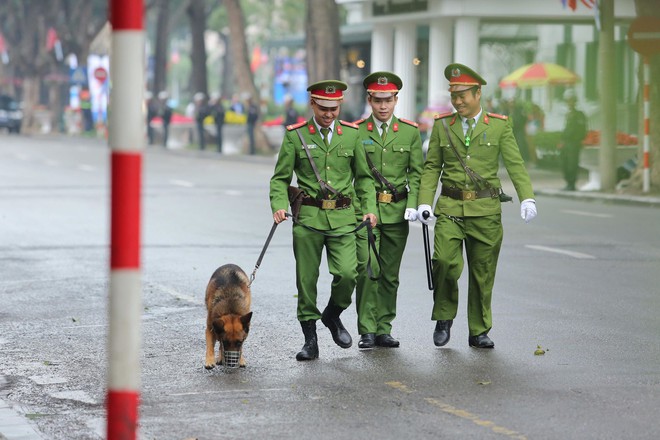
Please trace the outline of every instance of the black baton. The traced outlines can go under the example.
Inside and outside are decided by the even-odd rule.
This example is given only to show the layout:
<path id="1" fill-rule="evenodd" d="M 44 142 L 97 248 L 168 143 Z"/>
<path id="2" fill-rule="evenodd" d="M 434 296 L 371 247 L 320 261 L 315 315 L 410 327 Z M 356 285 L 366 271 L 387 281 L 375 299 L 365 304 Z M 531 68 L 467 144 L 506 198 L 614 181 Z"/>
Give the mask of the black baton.
<path id="1" fill-rule="evenodd" d="M 433 291 L 434 289 L 433 276 L 432 271 L 431 248 L 429 235 L 428 224 L 422 223 L 423 238 L 426 264 L 427 279 L 428 285 L 429 290 Z M 431 214 L 427 211 L 422 212 L 422 216 L 425 220 L 429 218 Z"/>

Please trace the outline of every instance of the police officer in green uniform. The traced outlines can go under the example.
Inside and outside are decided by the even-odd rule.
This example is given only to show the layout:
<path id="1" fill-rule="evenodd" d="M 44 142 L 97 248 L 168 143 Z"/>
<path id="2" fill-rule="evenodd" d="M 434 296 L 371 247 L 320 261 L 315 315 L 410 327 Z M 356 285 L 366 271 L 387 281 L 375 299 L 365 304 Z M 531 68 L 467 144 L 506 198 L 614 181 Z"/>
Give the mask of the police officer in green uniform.
<path id="1" fill-rule="evenodd" d="M 361 336 L 358 346 L 363 349 L 377 347 L 398 347 L 400 342 L 391 336 L 392 322 L 396 315 L 396 305 L 400 266 L 409 231 L 409 222 L 417 219 L 417 196 L 423 161 L 421 137 L 416 123 L 393 115 L 403 83 L 397 75 L 389 72 L 375 72 L 365 78 L 363 84 L 367 92 L 367 100 L 372 109 L 372 114 L 368 118 L 357 121 L 361 142 L 367 155 L 377 193 L 377 210 L 378 224 L 374 231 L 378 251 L 382 261 L 379 281 L 369 279 L 366 268 L 370 250 L 366 230 L 357 231 L 358 276 L 356 290 L 356 302 L 358 317 L 358 330 Z"/>
<path id="2" fill-rule="evenodd" d="M 563 94 L 568 107 L 568 111 L 566 115 L 564 129 L 562 132 L 559 145 L 562 170 L 566 185 L 564 190 L 575 191 L 579 168 L 579 159 L 583 141 L 587 133 L 587 119 L 585 114 L 576 107 L 577 99 L 574 90 L 569 89 Z"/>
<path id="3" fill-rule="evenodd" d="M 351 232 L 356 226 L 355 206 L 361 205 L 364 212 L 363 220 L 369 220 L 372 226 L 376 226 L 375 205 L 375 189 L 366 161 L 364 150 L 358 138 L 358 127 L 351 122 L 337 121 L 346 84 L 340 81 L 328 80 L 309 85 L 310 103 L 314 116 L 305 122 L 288 126 L 270 184 L 270 200 L 274 221 L 279 223 L 285 220 L 288 204 L 287 190 L 295 172 L 298 186 L 305 194 L 298 217 L 298 222 L 328 234 L 322 235 L 297 224 L 293 224 L 293 248 L 296 261 L 296 282 L 298 293 L 297 315 L 305 338 L 305 344 L 295 358 L 300 361 L 316 359 L 319 355 L 315 322 L 319 319 L 329 329 L 336 344 L 343 348 L 349 348 L 353 341 L 338 316 L 350 305 L 357 275 L 357 266 L 355 236 Z M 329 271 L 333 277 L 328 305 L 321 314 L 317 306 L 317 284 L 322 253 L 325 248 Z M 337 193 L 322 188 L 313 168 L 318 170 L 320 178 Z"/>
<path id="4" fill-rule="evenodd" d="M 499 253 L 503 236 L 500 198 L 504 197 L 498 175 L 500 157 L 521 201 L 521 216 L 525 222 L 531 221 L 537 214 L 531 182 L 513 134 L 511 123 L 506 116 L 483 111 L 481 104 L 481 86 L 487 84 L 483 78 L 467 66 L 455 63 L 447 66 L 444 73 L 449 82 L 452 104 L 457 112 L 438 115 L 433 127 L 427 157 L 420 182 L 418 216 L 423 224 L 436 217 L 433 258 L 434 302 L 431 319 L 437 321 L 433 337 L 435 346 L 444 346 L 450 340 L 450 329 L 457 312 L 459 295 L 458 282 L 464 265 L 462 249 L 465 245 L 469 273 L 467 307 L 470 347 L 493 348 L 495 343 L 487 336 L 492 327 L 491 298 Z M 445 129 L 445 123 L 452 142 L 465 165 L 477 174 L 471 179 L 451 147 Z M 429 205 L 433 203 L 439 181 L 441 192 L 434 209 Z M 424 213 L 432 214 L 426 219 Z"/>

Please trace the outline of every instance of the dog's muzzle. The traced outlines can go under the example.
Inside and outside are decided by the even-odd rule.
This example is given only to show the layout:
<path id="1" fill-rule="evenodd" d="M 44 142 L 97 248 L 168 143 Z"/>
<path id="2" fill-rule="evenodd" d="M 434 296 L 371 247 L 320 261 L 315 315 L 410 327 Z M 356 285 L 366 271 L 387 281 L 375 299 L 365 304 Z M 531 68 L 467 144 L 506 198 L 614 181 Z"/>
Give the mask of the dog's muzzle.
<path id="1" fill-rule="evenodd" d="M 223 354 L 223 367 L 227 370 L 231 370 L 238 369 L 240 365 L 241 351 L 226 351 L 223 346 L 222 350 Z"/>

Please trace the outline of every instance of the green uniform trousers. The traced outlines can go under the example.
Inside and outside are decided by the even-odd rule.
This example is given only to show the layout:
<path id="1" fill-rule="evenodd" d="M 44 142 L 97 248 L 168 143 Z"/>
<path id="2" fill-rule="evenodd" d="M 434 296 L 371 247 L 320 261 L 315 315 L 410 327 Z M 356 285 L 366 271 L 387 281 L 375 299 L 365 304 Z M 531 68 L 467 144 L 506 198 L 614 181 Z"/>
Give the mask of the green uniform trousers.
<path id="1" fill-rule="evenodd" d="M 375 258 L 372 252 L 372 268 L 381 277 L 376 281 L 371 280 L 366 271 L 370 249 L 368 242 L 366 229 L 362 229 L 356 233 L 358 272 L 356 295 L 356 303 L 358 314 L 358 334 L 374 333 L 378 335 L 391 333 L 392 322 L 396 316 L 396 306 L 400 267 L 409 232 L 409 221 L 390 224 L 379 224 L 373 230 L 382 265 L 379 273 Z"/>
<path id="2" fill-rule="evenodd" d="M 328 237 L 308 230 L 301 226 L 293 225 L 293 247 L 296 264 L 296 282 L 298 293 L 297 317 L 299 321 L 317 320 L 321 318 L 321 313 L 317 307 L 317 285 L 323 249 L 325 246 L 329 272 L 333 277 L 330 293 L 330 300 L 340 308 L 345 309 L 351 304 L 351 296 L 356 284 L 357 266 L 355 236 L 350 233 L 354 228 L 353 224 L 325 231 L 331 235 L 347 234 L 340 237 Z"/>
<path id="3" fill-rule="evenodd" d="M 468 286 L 468 300 L 467 315 L 470 336 L 474 336 L 490 331 L 492 324 L 491 301 L 497 263 L 503 237 L 503 231 L 500 214 L 480 217 L 451 218 L 445 215 L 439 215 L 435 227 L 433 263 L 433 274 L 435 287 L 432 320 L 452 320 L 456 317 L 459 297 L 458 282 L 462 272 L 464 263 L 462 250 L 464 242 L 469 273 Z"/>

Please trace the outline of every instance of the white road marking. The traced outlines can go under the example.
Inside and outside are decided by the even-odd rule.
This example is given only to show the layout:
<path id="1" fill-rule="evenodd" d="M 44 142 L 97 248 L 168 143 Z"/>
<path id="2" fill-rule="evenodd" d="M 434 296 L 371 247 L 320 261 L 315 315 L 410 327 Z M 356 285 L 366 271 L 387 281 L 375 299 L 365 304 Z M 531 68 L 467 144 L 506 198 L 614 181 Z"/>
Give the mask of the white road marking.
<path id="1" fill-rule="evenodd" d="M 599 218 L 612 218 L 613 216 L 609 214 L 595 213 L 582 211 L 568 210 L 563 210 L 560 212 L 582 216 L 596 217 Z"/>
<path id="2" fill-rule="evenodd" d="M 240 196 L 242 194 L 241 191 L 233 190 L 227 190 L 223 192 L 227 195 L 234 196 Z"/>
<path id="3" fill-rule="evenodd" d="M 174 297 L 192 304 L 198 305 L 202 305 L 205 303 L 201 300 L 188 295 L 182 293 L 176 290 L 164 285 L 155 283 L 148 283 L 157 289 L 161 290 L 166 293 Z"/>
<path id="4" fill-rule="evenodd" d="M 190 188 L 196 186 L 191 182 L 183 180 L 179 180 L 173 179 L 175 180 L 170 180 L 171 185 L 186 187 Z"/>
<path id="5" fill-rule="evenodd" d="M 264 389 L 259 389 L 249 390 L 239 389 L 219 390 L 217 389 L 198 392 L 172 393 L 168 393 L 168 396 L 185 396 L 205 394 L 220 394 L 224 393 L 229 394 L 242 393 L 249 394 L 257 394 L 263 392 L 285 392 L 290 391 L 286 388 L 268 388 Z"/>
<path id="6" fill-rule="evenodd" d="M 566 255 L 578 259 L 596 259 L 596 257 L 592 255 L 578 252 L 555 248 L 537 245 L 525 245 L 526 248 L 542 251 L 556 253 Z"/>
<path id="7" fill-rule="evenodd" d="M 94 166 L 86 164 L 79 164 L 77 168 L 82 171 L 87 171 L 89 172 L 94 171 L 97 169 Z"/>

